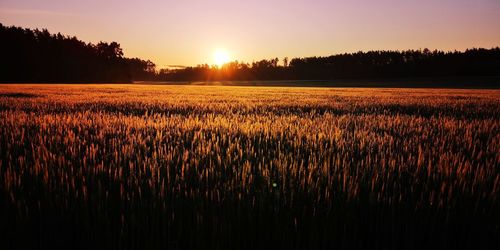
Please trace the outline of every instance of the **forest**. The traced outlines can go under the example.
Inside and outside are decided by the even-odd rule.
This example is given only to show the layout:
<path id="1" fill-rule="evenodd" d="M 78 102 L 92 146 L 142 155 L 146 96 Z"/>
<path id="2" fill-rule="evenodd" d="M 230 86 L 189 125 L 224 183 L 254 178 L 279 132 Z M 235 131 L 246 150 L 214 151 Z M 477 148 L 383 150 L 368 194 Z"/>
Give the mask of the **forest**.
<path id="1" fill-rule="evenodd" d="M 266 59 L 249 63 L 234 61 L 221 66 L 202 64 L 192 67 L 185 67 L 170 69 L 158 69 L 152 61 L 125 57 L 120 44 L 116 42 L 85 43 L 77 38 L 59 34 L 52 34 L 47 30 L 34 30 L 17 27 L 7 27 L 0 24 L 0 49 L 2 56 L 0 63 L 0 82 L 108 82 L 157 81 L 248 81 L 281 80 L 325 80 L 348 79 L 388 79 L 393 78 L 478 76 L 483 77 L 500 76 L 500 47 L 490 49 L 474 48 L 463 51 L 444 51 L 424 49 L 400 51 L 374 51 L 340 54 L 322 57 Z"/>
<path id="2" fill-rule="evenodd" d="M 254 62 L 250 64 L 246 63 L 232 62 L 220 67 L 205 64 L 194 67 L 187 67 L 182 69 L 168 70 L 159 70 L 158 79 L 170 81 L 197 81 L 252 80 L 324 80 L 347 79 L 379 79 L 425 77 L 445 77 L 478 76 L 486 77 L 495 76 L 500 76 L 500 47 L 490 49 L 474 48 L 462 52 L 458 51 L 448 52 L 427 49 L 419 50 L 395 51 L 375 51 L 339 54 L 325 57 L 288 58 L 283 58 L 280 63 L 279 58 Z"/>
<path id="3" fill-rule="evenodd" d="M 135 79 L 152 79 L 156 76 L 154 63 L 148 60 L 142 60 L 138 58 L 126 58 L 119 43 L 115 42 L 100 42 L 96 44 L 86 43 L 75 37 L 66 36 L 59 33 L 51 34 L 47 29 L 39 30 L 25 29 L 13 26 L 9 27 L 0 24 L 0 53 L 3 57 L 0 61 L 0 82 L 44 82 L 48 83 L 67 82 L 81 83 L 86 82 L 130 82 Z"/>

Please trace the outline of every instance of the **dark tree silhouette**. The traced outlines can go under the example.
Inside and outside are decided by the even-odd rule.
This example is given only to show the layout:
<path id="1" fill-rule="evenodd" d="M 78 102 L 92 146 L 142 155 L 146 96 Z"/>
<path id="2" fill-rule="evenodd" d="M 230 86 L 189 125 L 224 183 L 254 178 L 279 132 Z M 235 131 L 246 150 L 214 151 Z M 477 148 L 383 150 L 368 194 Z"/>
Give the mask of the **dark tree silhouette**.
<path id="1" fill-rule="evenodd" d="M 133 80 L 152 80 L 156 75 L 155 65 L 150 61 L 146 61 L 136 58 L 132 59 L 124 58 L 124 53 L 119 43 L 115 42 L 108 43 L 100 42 L 96 45 L 83 42 L 74 37 L 65 36 L 60 34 L 52 34 L 45 30 L 33 30 L 16 27 L 7 27 L 0 24 L 0 51 L 2 56 L 0 60 L 0 82 L 129 82 Z"/>
<path id="2" fill-rule="evenodd" d="M 287 57 L 283 59 L 283 66 L 279 66 L 279 59 L 263 60 L 254 62 L 250 65 L 243 63 L 233 62 L 220 68 L 203 65 L 195 67 L 165 71 L 158 77 L 164 80 L 204 81 L 209 80 L 315 80 L 397 78 L 412 77 L 445 77 L 476 76 L 500 76 L 500 47 L 489 49 L 469 49 L 463 52 L 456 51 L 450 52 L 423 50 L 391 51 L 379 51 L 359 52 L 351 54 L 344 54 L 322 57 L 293 58 L 289 62 Z M 232 71 L 230 75 L 223 73 L 228 70 Z"/>
<path id="3" fill-rule="evenodd" d="M 118 43 L 114 42 L 112 42 L 109 44 L 101 41 L 96 45 L 97 53 L 98 55 L 107 59 L 115 59 L 122 58 L 123 56 L 123 51 Z"/>
<path id="4" fill-rule="evenodd" d="M 92 44 L 83 42 L 74 37 L 65 36 L 60 34 L 51 34 L 46 30 L 33 30 L 16 27 L 6 27 L 0 24 L 0 82 L 129 82 L 135 80 L 189 81 L 288 80 L 323 80 L 346 79 L 377 79 L 423 77 L 500 76 L 500 48 L 485 49 L 475 48 L 461 52 L 457 51 L 447 52 L 426 49 L 401 51 L 375 51 L 339 54 L 325 57 L 284 58 L 281 66 L 278 58 L 257 61 L 250 64 L 236 61 L 226 64 L 221 67 L 204 64 L 193 67 L 170 69 L 163 69 L 157 72 L 154 62 L 137 58 L 125 58 L 122 48 L 117 42 Z"/>

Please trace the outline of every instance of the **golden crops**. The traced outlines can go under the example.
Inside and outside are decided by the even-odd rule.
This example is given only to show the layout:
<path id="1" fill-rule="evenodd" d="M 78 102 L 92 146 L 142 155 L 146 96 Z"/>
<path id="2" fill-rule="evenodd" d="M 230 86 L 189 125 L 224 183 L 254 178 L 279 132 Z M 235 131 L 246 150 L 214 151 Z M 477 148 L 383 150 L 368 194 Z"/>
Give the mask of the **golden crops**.
<path id="1" fill-rule="evenodd" d="M 141 241 L 151 247 L 168 246 L 175 248 L 220 248 L 260 246 L 257 240 L 271 240 L 280 247 L 322 247 L 341 242 L 343 247 L 359 246 L 372 232 L 390 233 L 386 237 L 406 236 L 418 244 L 420 239 L 450 241 L 450 226 L 480 223 L 493 234 L 499 233 L 500 157 L 500 90 L 283 88 L 276 87 L 141 86 L 135 85 L 0 85 L 0 181 L 3 203 L 12 216 L 11 224 L 32 225 L 33 218 L 56 221 L 62 235 L 67 225 L 77 226 L 81 232 L 72 236 L 75 241 L 101 237 L 107 239 L 109 246 L 130 247 Z M 433 233 L 423 233 L 416 225 L 419 221 L 434 228 Z M 50 241 L 43 232 L 36 231 L 42 245 Z M 10 244 L 16 245 L 18 232 L 12 232 Z M 124 239 L 129 242 L 117 244 L 108 239 Z M 396 227 L 392 229 L 383 226 L 387 219 Z M 363 229 L 364 222 L 375 228 Z M 460 238 L 461 232 L 452 235 Z"/>

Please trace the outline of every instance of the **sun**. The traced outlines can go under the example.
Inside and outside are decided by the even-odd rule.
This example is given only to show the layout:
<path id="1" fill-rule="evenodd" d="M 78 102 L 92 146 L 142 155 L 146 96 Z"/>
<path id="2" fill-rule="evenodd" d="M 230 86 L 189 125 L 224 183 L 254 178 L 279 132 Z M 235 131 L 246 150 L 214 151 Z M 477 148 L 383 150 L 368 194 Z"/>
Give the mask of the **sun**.
<path id="1" fill-rule="evenodd" d="M 226 50 L 222 49 L 219 49 L 214 52 L 214 63 L 219 67 L 220 67 L 227 63 L 231 61 L 229 54 Z"/>

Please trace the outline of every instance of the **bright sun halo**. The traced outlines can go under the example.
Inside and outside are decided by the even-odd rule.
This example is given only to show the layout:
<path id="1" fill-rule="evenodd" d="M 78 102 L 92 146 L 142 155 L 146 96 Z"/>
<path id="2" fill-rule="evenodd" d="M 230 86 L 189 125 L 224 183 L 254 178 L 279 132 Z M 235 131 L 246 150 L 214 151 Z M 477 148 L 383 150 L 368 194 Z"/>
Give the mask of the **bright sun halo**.
<path id="1" fill-rule="evenodd" d="M 222 49 L 219 49 L 215 51 L 214 56 L 214 63 L 218 66 L 220 67 L 229 62 L 230 62 L 230 57 L 228 53 L 228 52 Z"/>

